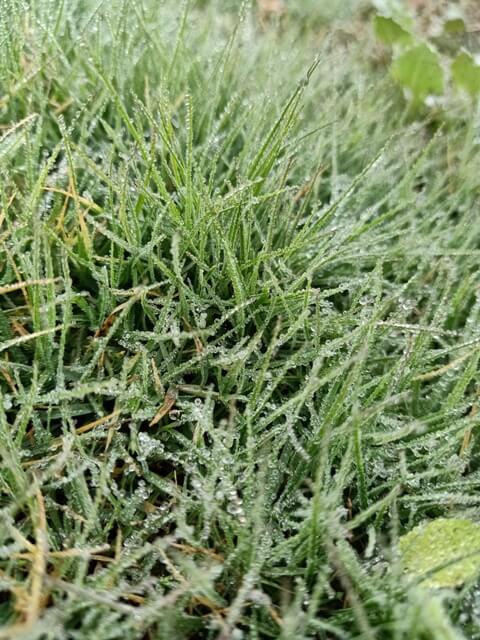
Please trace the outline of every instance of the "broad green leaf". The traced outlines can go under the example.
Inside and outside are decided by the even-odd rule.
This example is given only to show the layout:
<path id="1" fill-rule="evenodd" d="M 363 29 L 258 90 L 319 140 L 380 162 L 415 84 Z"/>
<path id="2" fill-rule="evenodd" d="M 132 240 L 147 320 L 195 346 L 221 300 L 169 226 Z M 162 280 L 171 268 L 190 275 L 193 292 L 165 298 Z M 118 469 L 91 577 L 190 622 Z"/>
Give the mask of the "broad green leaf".
<path id="1" fill-rule="evenodd" d="M 385 17 L 391 18 L 398 25 L 408 31 L 414 26 L 414 21 L 407 5 L 403 0 L 373 0 L 372 4 L 373 4 L 378 13 Z"/>
<path id="2" fill-rule="evenodd" d="M 473 58 L 467 52 L 461 52 L 458 56 L 452 63 L 451 67 L 452 77 L 457 86 L 467 91 L 471 96 L 475 97 L 480 91 L 480 66 L 476 64 Z"/>
<path id="3" fill-rule="evenodd" d="M 457 519 L 439 518 L 428 523 L 416 527 L 400 539 L 399 546 L 403 566 L 406 572 L 413 577 L 420 578 L 422 586 L 437 588 L 458 586 L 480 574 L 480 525 L 466 519 Z"/>
<path id="4" fill-rule="evenodd" d="M 447 34 L 460 34 L 465 32 L 466 28 L 465 21 L 460 17 L 456 17 L 454 18 L 450 18 L 446 20 L 443 24 L 443 32 Z"/>
<path id="5" fill-rule="evenodd" d="M 466 23 L 465 16 L 460 6 L 452 3 L 447 9 L 443 22 L 443 32 L 446 34 L 460 34 L 465 32 L 467 28 Z"/>
<path id="6" fill-rule="evenodd" d="M 396 21 L 391 18 L 378 15 L 374 17 L 374 30 L 377 38 L 382 42 L 389 45 L 397 44 L 406 45 L 410 44 L 412 42 L 412 38 L 411 34 L 399 25 Z"/>
<path id="7" fill-rule="evenodd" d="M 417 102 L 422 101 L 430 94 L 438 94 L 442 93 L 444 84 L 443 77 L 443 72 L 437 54 L 425 44 L 420 44 L 409 49 L 400 55 L 394 62 L 392 66 L 392 74 L 399 84 L 411 92 L 413 100 Z"/>

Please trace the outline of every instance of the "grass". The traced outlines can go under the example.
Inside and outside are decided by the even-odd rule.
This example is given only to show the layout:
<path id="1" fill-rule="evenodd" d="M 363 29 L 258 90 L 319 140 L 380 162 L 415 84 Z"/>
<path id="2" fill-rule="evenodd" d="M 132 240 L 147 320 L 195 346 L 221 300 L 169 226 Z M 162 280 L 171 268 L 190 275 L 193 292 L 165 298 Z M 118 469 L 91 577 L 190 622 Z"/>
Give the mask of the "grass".
<path id="1" fill-rule="evenodd" d="M 478 364 L 480 355 L 478 265 L 480 253 L 478 111 L 452 95 L 446 109 L 413 117 L 381 63 L 360 3 L 342 2 L 338 16 L 323 12 L 316 2 L 293 2 L 280 22 L 235 1 L 172 2 L 1 0 L 0 23 L 0 391 L 0 638 L 54 639 L 337 639 L 448 640 L 480 637 L 480 597 L 476 581 L 444 593 L 429 591 L 403 573 L 397 554 L 398 538 L 418 523 L 441 516 L 479 519 Z"/>

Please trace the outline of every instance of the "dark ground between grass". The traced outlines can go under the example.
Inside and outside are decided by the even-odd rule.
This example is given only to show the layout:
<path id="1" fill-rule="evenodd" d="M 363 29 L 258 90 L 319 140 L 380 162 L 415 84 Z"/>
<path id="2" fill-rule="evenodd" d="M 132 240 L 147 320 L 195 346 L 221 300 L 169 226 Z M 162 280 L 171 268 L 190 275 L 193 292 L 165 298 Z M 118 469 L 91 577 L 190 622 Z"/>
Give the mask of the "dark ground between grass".
<path id="1" fill-rule="evenodd" d="M 404 573 L 397 554 L 398 538 L 420 522 L 441 516 L 479 519 L 478 366 L 480 354 L 478 261 L 480 254 L 478 108 L 459 96 L 449 95 L 443 107 L 412 113 L 386 70 L 384 51 L 374 42 L 365 3 L 341 1 L 329 10 L 310 0 L 263 4 L 263 10 L 232 1 L 176 3 L 170 0 L 0 1 L 0 332 L 0 638 L 32 640 L 297 639 L 455 640 L 480 638 L 480 592 L 476 581 L 446 591 L 431 591 Z"/>

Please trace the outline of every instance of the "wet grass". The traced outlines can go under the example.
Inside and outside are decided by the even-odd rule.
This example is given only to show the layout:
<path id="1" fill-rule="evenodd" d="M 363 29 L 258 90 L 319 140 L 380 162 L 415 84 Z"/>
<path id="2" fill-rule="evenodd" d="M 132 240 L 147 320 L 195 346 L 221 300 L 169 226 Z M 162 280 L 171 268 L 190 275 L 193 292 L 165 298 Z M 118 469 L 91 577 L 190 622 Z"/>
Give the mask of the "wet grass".
<path id="1" fill-rule="evenodd" d="M 233 2 L 174 3 L 151 0 L 109 3 L 5 0 L 1 3 L 0 156 L 0 523 L 0 637 L 38 639 L 296 639 L 371 638 L 403 640 L 480 637 L 477 584 L 443 594 L 427 591 L 403 574 L 396 553 L 398 537 L 423 520 L 441 516 L 478 518 L 479 450 L 476 436 L 480 339 L 477 112 L 456 98 L 445 113 L 410 114 L 381 64 L 364 15 L 342 13 L 342 23 L 313 6 L 294 2 L 282 19 Z"/>

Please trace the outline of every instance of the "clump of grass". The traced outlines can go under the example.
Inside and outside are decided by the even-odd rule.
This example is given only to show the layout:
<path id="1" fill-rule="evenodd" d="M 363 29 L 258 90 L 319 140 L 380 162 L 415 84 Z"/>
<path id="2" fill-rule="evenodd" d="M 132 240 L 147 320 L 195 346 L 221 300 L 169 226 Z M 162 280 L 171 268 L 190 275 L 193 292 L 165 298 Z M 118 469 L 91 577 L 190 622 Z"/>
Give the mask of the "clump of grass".
<path id="1" fill-rule="evenodd" d="M 447 638 L 480 637 L 476 584 L 445 597 L 423 590 L 403 576 L 396 555 L 398 537 L 426 518 L 455 515 L 475 519 L 478 508 L 477 388 L 479 351 L 478 258 L 479 254 L 477 118 L 456 104 L 442 129 L 436 121 L 410 122 L 386 74 L 369 65 L 367 32 L 349 42 L 335 34 L 321 40 L 292 10 L 277 23 L 259 23 L 254 8 L 212 1 L 178 7 L 172 2 L 7 2 L 1 5 L 1 42 L 0 387 L 1 522 L 0 533 L 0 637 L 129 639 L 144 638 Z"/>

